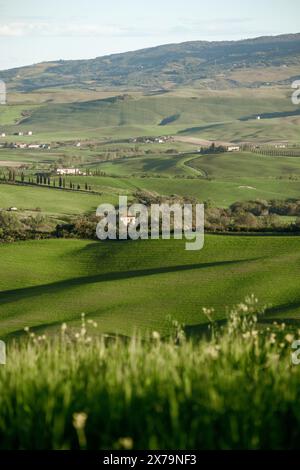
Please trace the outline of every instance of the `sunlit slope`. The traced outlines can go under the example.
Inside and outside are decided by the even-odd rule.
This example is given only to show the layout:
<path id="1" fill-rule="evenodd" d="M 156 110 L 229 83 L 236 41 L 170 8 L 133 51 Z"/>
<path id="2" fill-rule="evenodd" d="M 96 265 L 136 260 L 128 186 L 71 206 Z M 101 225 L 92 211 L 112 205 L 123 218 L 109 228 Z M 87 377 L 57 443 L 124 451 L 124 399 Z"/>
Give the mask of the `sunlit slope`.
<path id="1" fill-rule="evenodd" d="M 101 202 L 117 203 L 117 195 L 105 194 L 99 195 L 80 192 L 76 192 L 66 191 L 44 187 L 17 186 L 4 184 L 0 184 L 0 208 L 7 209 L 11 207 L 15 207 L 21 212 L 25 210 L 34 210 L 38 209 L 49 215 L 64 216 L 70 216 L 94 213 Z"/>
<path id="2" fill-rule="evenodd" d="M 235 237 L 207 236 L 204 251 L 186 252 L 182 241 L 110 242 L 106 243 L 71 240 L 54 240 L 27 242 L 0 246 L 1 267 L 0 280 L 0 332 L 2 336 L 21 331 L 25 326 L 51 328 L 65 321 L 76 322 L 82 312 L 97 320 L 101 331 L 129 334 L 135 329 L 152 329 L 163 330 L 166 324 L 166 316 L 170 315 L 187 324 L 196 326 L 206 321 L 201 307 L 215 307 L 217 319 L 224 317 L 224 305 L 231 305 L 240 301 L 248 294 L 253 293 L 259 297 L 261 303 L 269 305 L 270 310 L 267 317 L 298 318 L 300 314 L 299 273 L 300 265 L 300 237 Z"/>
<path id="3" fill-rule="evenodd" d="M 299 152 L 299 157 L 269 156 L 256 154 L 251 152 L 239 152 L 204 155 L 197 158 L 193 158 L 189 163 L 193 168 L 204 172 L 208 177 L 224 179 L 240 177 L 263 178 L 267 179 L 282 178 L 288 178 L 292 176 L 296 176 L 300 177 L 300 149 Z"/>
<path id="4" fill-rule="evenodd" d="M 67 138 L 67 135 L 74 138 L 115 136 L 154 135 L 172 134 L 193 135 L 212 139 L 221 139 L 226 141 L 252 139 L 271 140 L 281 138 L 297 141 L 297 127 L 300 118 L 296 113 L 295 107 L 291 102 L 291 89 L 287 86 L 282 88 L 259 89 L 255 90 L 242 89 L 219 91 L 180 89 L 162 95 L 150 96 L 138 96 L 126 94 L 111 98 L 82 102 L 59 104 L 48 103 L 28 110 L 27 115 L 17 126 L 8 127 L 12 124 L 10 116 L 13 111 L 13 105 L 9 114 L 5 111 L 0 110 L 0 117 L 7 132 L 19 130 L 33 130 L 38 138 Z M 259 121 L 255 120 L 258 115 L 267 116 Z M 15 113 L 20 113 L 19 105 Z"/>

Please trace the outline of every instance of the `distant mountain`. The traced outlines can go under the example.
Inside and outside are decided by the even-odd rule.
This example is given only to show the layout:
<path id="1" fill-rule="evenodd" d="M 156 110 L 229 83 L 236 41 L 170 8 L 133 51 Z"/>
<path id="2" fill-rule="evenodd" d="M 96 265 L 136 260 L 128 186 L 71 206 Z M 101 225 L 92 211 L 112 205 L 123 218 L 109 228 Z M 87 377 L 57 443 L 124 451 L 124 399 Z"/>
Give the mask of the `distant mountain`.
<path id="1" fill-rule="evenodd" d="M 298 67 L 298 72 L 292 78 L 300 78 L 300 34 L 292 34 L 271 37 L 267 37 L 238 41 L 212 42 L 200 41 L 166 45 L 125 53 L 106 56 L 88 60 L 70 60 L 44 63 L 0 72 L 0 79 L 5 80 L 10 88 L 21 91 L 30 91 L 38 89 L 58 87 L 112 87 L 128 89 L 135 88 L 162 90 L 178 85 L 187 85 L 197 82 L 204 84 L 214 80 L 216 86 L 223 87 L 244 86 L 245 79 L 233 76 L 236 71 L 246 71 L 256 69 L 261 71 L 274 67 L 289 67 L 293 70 Z M 264 78 L 260 77 L 257 81 L 252 80 L 250 86 L 259 86 L 264 84 Z M 273 82 L 285 81 L 285 77 L 274 78 Z M 291 77 L 286 73 L 287 78 Z"/>

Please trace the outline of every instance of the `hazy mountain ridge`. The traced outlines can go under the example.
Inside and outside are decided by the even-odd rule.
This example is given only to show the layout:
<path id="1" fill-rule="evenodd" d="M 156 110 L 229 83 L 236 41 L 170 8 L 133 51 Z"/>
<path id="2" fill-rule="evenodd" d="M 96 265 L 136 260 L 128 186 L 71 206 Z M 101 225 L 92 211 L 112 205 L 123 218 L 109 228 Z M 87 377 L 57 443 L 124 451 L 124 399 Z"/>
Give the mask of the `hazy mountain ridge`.
<path id="1" fill-rule="evenodd" d="M 239 70 L 256 69 L 262 70 L 270 67 L 298 67 L 300 77 L 300 34 L 282 35 L 283 36 L 263 37 L 239 41 L 208 42 L 204 41 L 189 42 L 165 45 L 131 52 L 106 56 L 88 60 L 80 60 L 49 62 L 0 72 L 0 78 L 6 81 L 10 88 L 21 91 L 31 91 L 36 89 L 65 86 L 143 88 L 150 89 L 190 84 L 196 81 L 217 80 L 220 87 L 235 87 L 241 85 L 240 79 L 231 78 L 232 73 Z M 256 86 L 264 85 L 264 78 L 251 85 Z M 296 73 L 291 73 L 294 79 L 298 77 Z"/>

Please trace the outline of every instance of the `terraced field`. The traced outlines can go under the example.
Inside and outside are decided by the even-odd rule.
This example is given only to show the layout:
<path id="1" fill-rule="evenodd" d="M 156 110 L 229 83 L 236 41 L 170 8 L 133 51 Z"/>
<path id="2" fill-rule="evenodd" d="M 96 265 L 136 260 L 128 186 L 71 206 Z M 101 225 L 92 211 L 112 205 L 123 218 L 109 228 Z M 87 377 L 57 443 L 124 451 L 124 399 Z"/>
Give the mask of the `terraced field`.
<path id="1" fill-rule="evenodd" d="M 300 314 L 299 274 L 300 264 L 300 237 L 247 237 L 207 236 L 204 250 L 194 253 L 185 251 L 183 241 L 109 242 L 105 243 L 74 240 L 50 240 L 26 242 L 0 246 L 1 266 L 5 267 L 0 273 L 0 336 L 21 333 L 26 325 L 41 331 L 51 331 L 64 321 L 77 324 L 82 312 L 97 320 L 101 331 L 129 335 L 136 329 L 144 331 L 148 329 L 164 331 L 168 324 L 166 316 L 170 315 L 190 326 L 189 331 L 197 331 L 207 320 L 202 311 L 202 307 L 215 307 L 215 319 L 225 318 L 224 306 L 234 305 L 253 292 L 269 309 L 266 320 L 271 318 L 298 319 Z"/>

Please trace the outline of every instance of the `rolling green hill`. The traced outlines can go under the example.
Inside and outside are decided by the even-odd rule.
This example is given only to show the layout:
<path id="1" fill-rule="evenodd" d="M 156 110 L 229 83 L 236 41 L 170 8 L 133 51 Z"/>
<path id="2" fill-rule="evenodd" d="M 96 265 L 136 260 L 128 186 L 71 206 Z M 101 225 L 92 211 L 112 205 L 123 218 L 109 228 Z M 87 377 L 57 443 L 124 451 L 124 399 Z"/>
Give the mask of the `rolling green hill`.
<path id="1" fill-rule="evenodd" d="M 190 161 L 189 165 L 200 171 L 204 171 L 206 175 L 210 177 L 223 179 L 246 176 L 250 177 L 270 179 L 275 177 L 286 178 L 293 176 L 300 176 L 300 157 L 285 157 L 281 156 L 277 157 L 268 156 L 245 152 L 228 153 L 204 155 Z"/>
<path id="2" fill-rule="evenodd" d="M 43 103 L 37 106 L 8 105 L 0 107 L 0 120 L 3 130 L 8 134 L 10 142 L 15 140 L 12 133 L 34 131 L 34 141 L 56 141 L 91 138 L 95 139 L 132 137 L 168 135 L 193 136 L 211 140 L 264 142 L 278 140 L 288 140 L 292 143 L 299 142 L 299 115 L 293 115 L 297 110 L 291 101 L 291 90 L 289 85 L 282 87 L 275 87 L 256 89 L 213 90 L 185 89 L 179 88 L 169 93 L 157 96 L 125 94 L 110 98 L 70 103 Z M 258 116 L 262 115 L 266 116 L 259 121 L 254 117 L 246 120 L 247 116 Z M 170 118 L 176 114 L 176 119 Z"/>
<path id="3" fill-rule="evenodd" d="M 18 207 L 19 212 L 39 210 L 58 221 L 82 214 L 93 213 L 101 202 L 117 204 L 119 194 L 127 194 L 131 200 L 138 190 L 162 196 L 182 196 L 210 202 L 219 207 L 226 207 L 237 201 L 300 198 L 300 158 L 262 156 L 246 152 L 200 155 L 199 150 L 203 141 L 270 143 L 281 141 L 299 145 L 300 114 L 291 101 L 291 82 L 300 77 L 300 34 L 269 38 L 260 38 L 246 41 L 214 43 L 199 42 L 165 46 L 86 61 L 61 61 L 1 72 L 0 77 L 8 82 L 8 104 L 0 107 L 0 130 L 7 134 L 0 142 L 52 142 L 51 151 L 8 148 L 0 149 L 0 166 L 24 165 L 33 178 L 37 171 L 54 172 L 57 166 L 72 166 L 105 172 L 107 176 L 66 177 L 66 184 L 89 185 L 101 195 L 62 191 L 49 188 L 0 184 L 0 208 Z M 295 237 L 208 237 L 204 251 L 197 253 L 187 253 L 182 242 L 97 243 L 79 240 L 49 240 L 0 245 L 0 255 L 3 268 L 0 274 L 0 332 L 2 336 L 20 333 L 25 325 L 50 330 L 65 320 L 75 324 L 83 311 L 99 322 L 101 331 L 128 334 L 136 328 L 164 330 L 168 313 L 196 329 L 205 322 L 201 307 L 215 307 L 217 319 L 224 318 L 224 305 L 234 305 L 253 292 L 263 302 L 275 306 L 268 315 L 297 319 L 300 313 L 298 285 L 300 239 Z M 140 137 L 175 136 L 161 145 Z M 14 136 L 16 132 L 33 130 L 33 136 Z"/>
<path id="4" fill-rule="evenodd" d="M 1 265 L 6 267 L 0 274 L 0 336 L 21 332 L 25 326 L 35 327 L 41 330 L 50 330 L 66 320 L 76 325 L 83 311 L 98 322 L 100 330 L 113 333 L 131 334 L 136 328 L 144 331 L 148 329 L 164 331 L 167 325 L 167 315 L 196 328 L 207 321 L 202 312 L 202 307 L 215 307 L 217 320 L 225 317 L 224 306 L 229 306 L 243 300 L 246 295 L 253 293 L 259 298 L 261 303 L 269 306 L 268 318 L 299 318 L 300 306 L 298 279 L 300 256 L 300 237 L 235 237 L 207 236 L 204 250 L 197 252 L 186 252 L 182 241 L 109 242 L 105 243 L 74 240 L 53 240 L 26 242 L 0 246 Z"/>
<path id="5" fill-rule="evenodd" d="M 95 213 L 98 205 L 104 202 L 111 203 L 117 203 L 117 196 L 112 194 L 97 195 L 85 193 L 63 191 L 45 187 L 17 186 L 4 184 L 0 184 L 0 208 L 6 209 L 10 207 L 16 207 L 20 211 L 40 209 L 44 213 L 48 215 L 60 217 L 78 215 L 86 213 Z"/>

